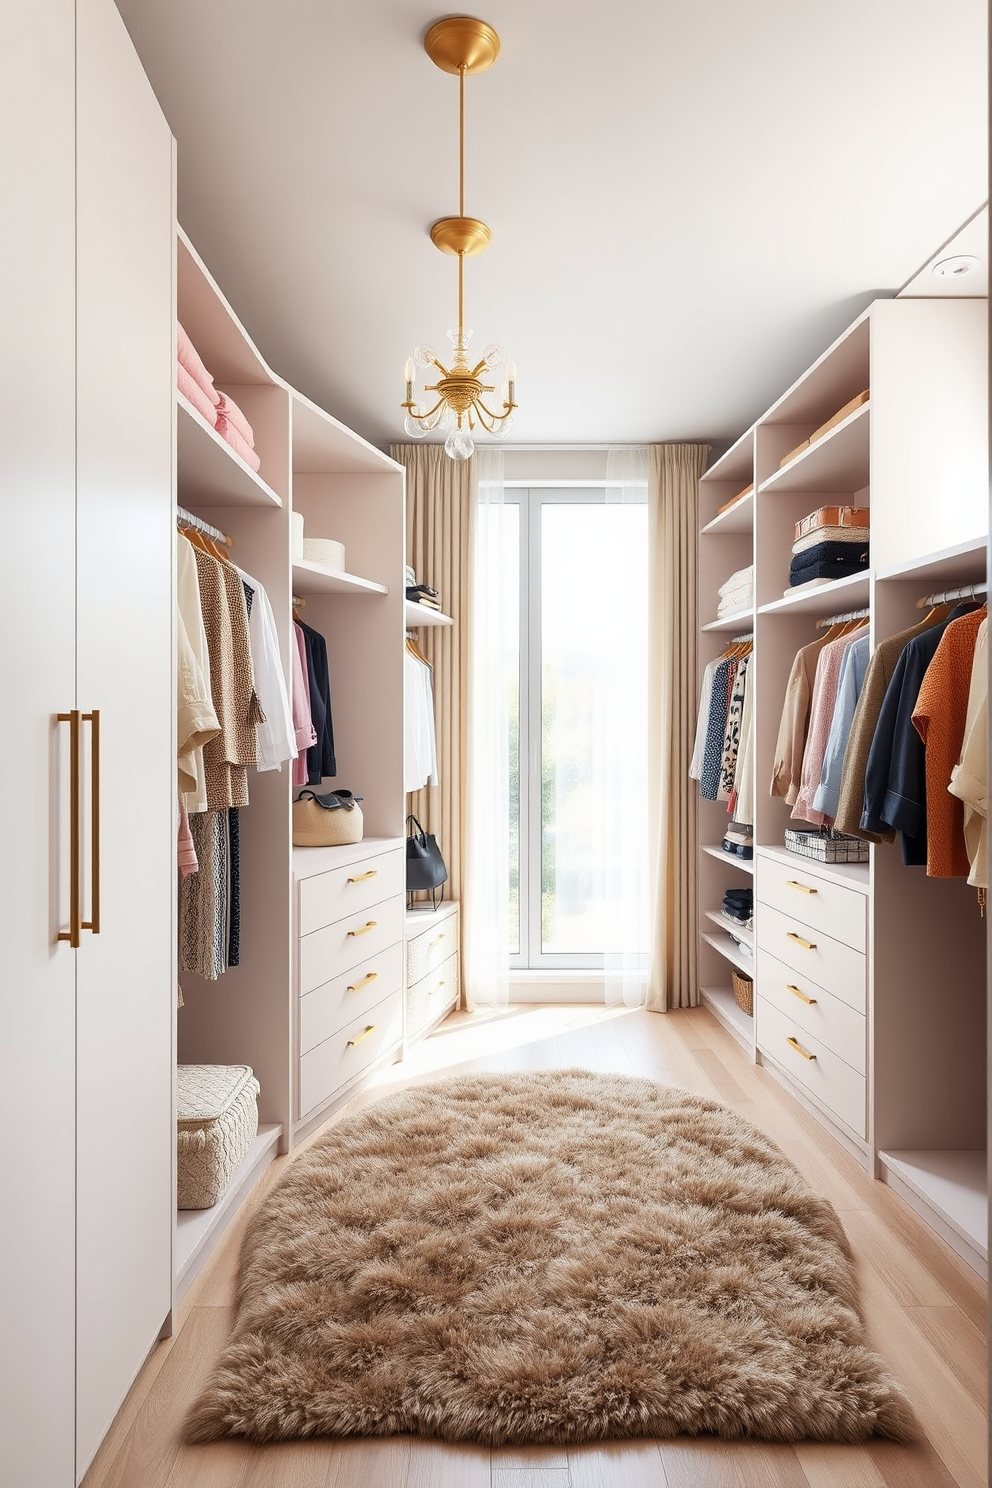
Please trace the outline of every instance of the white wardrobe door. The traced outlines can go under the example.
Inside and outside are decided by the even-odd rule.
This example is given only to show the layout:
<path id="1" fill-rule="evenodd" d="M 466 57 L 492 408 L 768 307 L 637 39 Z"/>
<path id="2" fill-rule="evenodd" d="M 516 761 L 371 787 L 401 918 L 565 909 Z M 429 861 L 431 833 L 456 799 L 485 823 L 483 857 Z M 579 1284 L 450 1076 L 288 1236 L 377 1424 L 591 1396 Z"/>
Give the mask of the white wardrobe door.
<path id="1" fill-rule="evenodd" d="M 4 845 L 0 898 L 0 1128 L 4 1133 L 0 1170 L 3 1211 L 0 1240 L 0 1480 L 40 1488 L 63 1488 L 71 1482 L 73 1461 L 74 1212 L 74 1040 L 75 952 L 55 937 L 67 921 L 68 730 L 55 716 L 74 707 L 74 291 L 73 0 L 34 0 L 30 5 L 5 6 L 0 63 L 0 192 L 8 229 L 0 237 L 0 288 L 3 332 L 0 485 L 4 537 L 0 543 L 0 683 L 4 700 L 0 837 Z"/>
<path id="2" fill-rule="evenodd" d="M 172 1101 L 176 979 L 173 923 L 176 781 L 172 633 L 174 309 L 173 147 L 171 135 L 112 0 L 77 0 L 77 323 L 78 639 L 77 694 L 81 710 L 100 712 L 100 933 L 84 932 L 77 967 L 77 1477 L 82 1475 L 171 1309 L 174 1131 Z M 84 819 L 93 808 L 87 753 Z M 87 872 L 86 920 L 95 886 Z"/>

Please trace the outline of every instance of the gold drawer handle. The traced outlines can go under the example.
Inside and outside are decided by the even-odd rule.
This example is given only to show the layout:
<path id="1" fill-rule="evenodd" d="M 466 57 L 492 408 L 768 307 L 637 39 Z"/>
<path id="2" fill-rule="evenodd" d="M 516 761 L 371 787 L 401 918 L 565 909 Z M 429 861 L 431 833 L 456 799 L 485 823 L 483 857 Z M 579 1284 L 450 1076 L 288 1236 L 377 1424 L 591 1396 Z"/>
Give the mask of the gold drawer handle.
<path id="1" fill-rule="evenodd" d="M 815 895 L 819 890 L 805 885 L 795 880 L 787 880 L 786 885 L 802 892 L 808 895 Z"/>
<path id="2" fill-rule="evenodd" d="M 441 933 L 434 938 L 429 944 L 428 949 L 432 949 L 438 945 L 446 939 L 446 933 Z"/>
<path id="3" fill-rule="evenodd" d="M 816 1005 L 817 1000 L 809 997 L 802 992 L 798 987 L 793 984 L 786 984 L 786 990 L 793 994 L 808 1006 Z"/>
<path id="4" fill-rule="evenodd" d="M 806 950 L 811 950 L 816 949 L 816 943 L 809 942 L 793 932 L 787 932 L 785 937 L 793 941 Z"/>
<path id="5" fill-rule="evenodd" d="M 376 980 L 379 974 L 375 972 L 370 972 L 357 984 L 347 986 L 348 992 L 356 992 Z"/>
<path id="6" fill-rule="evenodd" d="M 365 934 L 377 927 L 378 922 L 374 921 L 368 921 L 364 926 L 354 930 L 349 930 L 347 933 L 348 937 L 357 937 Z"/>
<path id="7" fill-rule="evenodd" d="M 347 1047 L 355 1047 L 375 1031 L 377 1025 L 368 1025 L 363 1032 L 347 1042 Z"/>
<path id="8" fill-rule="evenodd" d="M 346 880 L 350 884 L 355 884 L 372 879 L 378 875 L 378 870 L 371 870 L 357 876 L 350 877 Z"/>
<path id="9" fill-rule="evenodd" d="M 814 1061 L 817 1056 L 805 1050 L 794 1038 L 788 1037 L 786 1040 L 787 1044 L 802 1056 L 806 1061 Z"/>

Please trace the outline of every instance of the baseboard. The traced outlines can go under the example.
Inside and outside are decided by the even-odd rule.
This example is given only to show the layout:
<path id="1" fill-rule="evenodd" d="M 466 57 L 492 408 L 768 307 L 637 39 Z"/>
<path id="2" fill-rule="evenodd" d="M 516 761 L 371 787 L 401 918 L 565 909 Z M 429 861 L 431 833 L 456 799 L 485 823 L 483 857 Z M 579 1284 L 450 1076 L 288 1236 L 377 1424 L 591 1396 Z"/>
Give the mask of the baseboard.
<path id="1" fill-rule="evenodd" d="M 602 971 L 582 972 L 520 970 L 509 973 L 509 999 L 512 1004 L 522 1003 L 575 1005 L 580 1004 L 605 1005 L 605 981 Z"/>

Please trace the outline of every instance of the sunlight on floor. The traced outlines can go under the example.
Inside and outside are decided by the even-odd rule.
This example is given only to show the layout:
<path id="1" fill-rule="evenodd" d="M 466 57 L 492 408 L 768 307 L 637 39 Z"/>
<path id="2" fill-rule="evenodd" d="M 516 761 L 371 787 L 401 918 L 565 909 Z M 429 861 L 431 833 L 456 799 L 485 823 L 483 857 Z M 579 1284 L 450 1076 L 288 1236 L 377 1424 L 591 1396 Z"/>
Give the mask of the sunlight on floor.
<path id="1" fill-rule="evenodd" d="M 453 1014 L 430 1036 L 414 1046 L 400 1065 L 389 1065 L 380 1070 L 368 1087 L 381 1088 L 409 1082 L 410 1078 L 442 1072 L 486 1056 L 539 1043 L 575 1029 L 594 1027 L 628 1015 L 631 1010 L 625 1007 L 607 1007 L 585 1004 L 571 1007 L 555 1006 L 511 1005 L 504 1009 L 483 1008 L 471 1013 L 460 1012 Z"/>

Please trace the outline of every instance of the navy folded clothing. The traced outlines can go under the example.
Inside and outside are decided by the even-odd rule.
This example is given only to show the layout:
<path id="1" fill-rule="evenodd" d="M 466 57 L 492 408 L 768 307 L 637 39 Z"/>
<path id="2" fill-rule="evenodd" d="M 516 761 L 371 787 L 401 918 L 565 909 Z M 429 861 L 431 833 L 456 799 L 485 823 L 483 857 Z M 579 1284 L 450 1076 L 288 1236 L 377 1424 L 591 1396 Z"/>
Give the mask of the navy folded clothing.
<path id="1" fill-rule="evenodd" d="M 823 543 L 794 558 L 790 565 L 790 585 L 795 586 L 816 578 L 837 578 L 865 571 L 869 562 L 869 552 L 867 548 L 839 543 Z"/>

